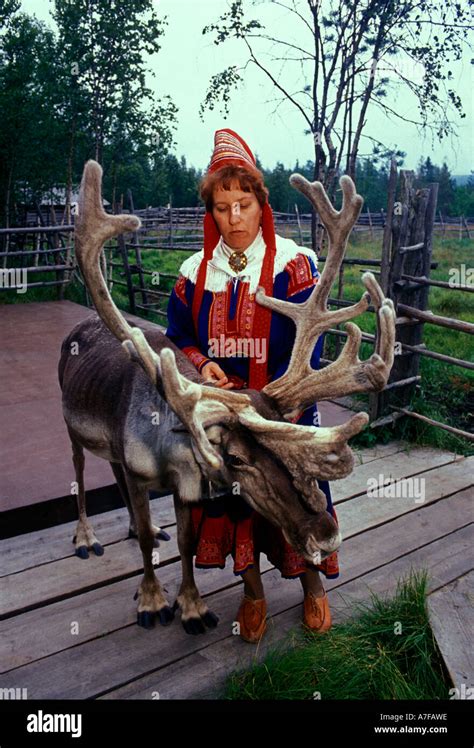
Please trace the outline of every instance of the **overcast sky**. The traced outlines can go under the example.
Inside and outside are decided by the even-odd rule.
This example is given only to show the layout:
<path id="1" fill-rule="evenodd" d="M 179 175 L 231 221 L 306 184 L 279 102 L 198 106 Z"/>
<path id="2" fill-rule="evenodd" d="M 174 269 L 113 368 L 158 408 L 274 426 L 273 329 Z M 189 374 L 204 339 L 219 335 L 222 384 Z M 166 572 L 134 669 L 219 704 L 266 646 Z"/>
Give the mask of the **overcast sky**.
<path id="1" fill-rule="evenodd" d="M 150 77 L 148 84 L 161 96 L 169 93 L 179 110 L 175 153 L 179 158 L 184 155 L 188 164 L 205 170 L 211 155 L 215 130 L 225 126 L 235 130 L 246 140 L 265 168 L 272 168 L 278 160 L 290 169 L 298 158 L 301 164 L 315 156 L 310 136 L 304 135 L 305 121 L 291 104 L 282 104 L 276 113 L 275 90 L 260 71 L 253 64 L 247 68 L 245 89 L 233 95 L 227 119 L 216 110 L 205 114 L 203 123 L 199 117 L 199 107 L 204 98 L 210 78 L 231 64 L 241 65 L 246 61 L 244 43 L 233 41 L 217 46 L 213 42 L 213 35 L 201 35 L 204 26 L 217 21 L 230 5 L 226 0 L 154 0 L 158 14 L 168 17 L 168 26 L 161 40 L 162 50 L 148 60 L 149 68 L 156 72 L 156 78 Z M 429 132 L 423 137 L 417 127 L 388 116 L 377 107 L 369 108 L 365 133 L 385 142 L 385 146 L 399 148 L 407 152 L 404 168 L 415 168 L 420 158 L 429 156 L 436 165 L 446 161 L 453 175 L 465 175 L 474 169 L 474 66 L 470 64 L 471 56 L 467 51 L 464 58 L 449 65 L 455 77 L 450 85 L 462 99 L 466 118 L 461 120 L 453 108 L 450 118 L 456 125 L 458 136 L 433 141 Z M 268 3 L 251 9 L 249 16 L 262 20 L 270 35 L 288 38 L 292 33 L 295 43 L 303 44 L 301 21 L 296 24 L 294 15 L 282 8 Z M 391 90 L 388 101 L 391 107 L 408 119 L 419 120 L 415 97 L 402 88 Z M 51 3 L 46 0 L 22 0 L 22 9 L 54 27 L 50 14 Z M 371 152 L 371 146 L 367 139 L 362 138 L 362 152 Z M 412 67 L 406 73 L 412 79 L 417 74 Z M 302 86 L 296 75 L 293 91 Z"/>

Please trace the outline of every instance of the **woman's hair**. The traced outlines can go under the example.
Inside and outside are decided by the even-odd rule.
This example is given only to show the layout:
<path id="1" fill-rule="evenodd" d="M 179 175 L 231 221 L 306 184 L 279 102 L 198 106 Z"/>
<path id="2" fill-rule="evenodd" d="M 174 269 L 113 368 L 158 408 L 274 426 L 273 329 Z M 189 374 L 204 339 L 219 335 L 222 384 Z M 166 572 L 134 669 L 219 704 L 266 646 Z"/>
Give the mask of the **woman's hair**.
<path id="1" fill-rule="evenodd" d="M 199 187 L 201 199 L 204 201 L 207 211 L 211 213 L 213 206 L 213 192 L 216 187 L 226 190 L 231 190 L 231 182 L 235 181 L 239 184 L 241 191 L 254 193 L 261 207 L 265 204 L 269 192 L 264 183 L 264 178 L 262 172 L 257 169 L 250 171 L 243 167 L 233 165 L 229 165 L 204 176 Z"/>

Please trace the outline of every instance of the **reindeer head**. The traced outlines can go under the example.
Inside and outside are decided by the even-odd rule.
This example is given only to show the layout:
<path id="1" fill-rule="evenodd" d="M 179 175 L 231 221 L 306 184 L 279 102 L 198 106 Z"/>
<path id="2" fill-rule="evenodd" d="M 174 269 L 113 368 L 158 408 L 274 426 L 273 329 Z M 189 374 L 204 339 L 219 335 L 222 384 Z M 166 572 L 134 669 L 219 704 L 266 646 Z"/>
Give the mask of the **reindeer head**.
<path id="1" fill-rule="evenodd" d="M 321 184 L 309 182 L 299 175 L 293 175 L 290 180 L 316 207 L 329 236 L 327 258 L 322 275 L 308 300 L 301 305 L 270 298 L 259 289 L 256 295 L 257 302 L 295 320 L 296 336 L 289 367 L 285 374 L 259 392 L 251 390 L 224 390 L 203 381 L 191 381 L 179 372 L 173 347 L 163 348 L 159 354 L 153 350 L 140 329 L 130 327 L 112 300 L 100 270 L 99 259 L 104 241 L 126 231 L 136 230 L 141 224 L 137 217 L 125 215 L 111 216 L 104 212 L 101 199 L 101 167 L 93 160 L 86 162 L 81 185 L 75 229 L 75 246 L 77 259 L 99 315 L 108 328 L 122 343 L 129 356 L 138 362 L 159 389 L 189 435 L 193 451 L 204 475 L 218 485 L 238 484 L 242 496 L 253 508 L 282 529 L 286 539 L 308 562 L 317 563 L 339 547 L 341 539 L 336 523 L 326 510 L 326 497 L 318 486 L 317 479 L 333 480 L 345 477 L 353 470 L 353 456 L 347 441 L 363 429 L 368 421 L 367 413 L 357 413 L 345 424 L 335 427 L 312 427 L 289 422 L 297 413 L 318 401 L 358 392 L 379 391 L 386 384 L 394 359 L 395 317 L 392 301 L 385 298 L 374 276 L 367 272 L 361 277 L 368 291 L 355 305 L 335 311 L 327 310 L 328 296 L 343 259 L 349 234 L 358 217 L 363 202 L 348 175 L 340 178 L 344 202 L 339 213 L 331 205 Z M 346 326 L 348 338 L 338 359 L 322 370 L 312 370 L 309 360 L 317 340 L 324 331 L 365 311 L 369 304 L 369 294 L 377 313 L 376 352 L 365 362 L 358 358 L 361 330 L 350 321 Z"/>

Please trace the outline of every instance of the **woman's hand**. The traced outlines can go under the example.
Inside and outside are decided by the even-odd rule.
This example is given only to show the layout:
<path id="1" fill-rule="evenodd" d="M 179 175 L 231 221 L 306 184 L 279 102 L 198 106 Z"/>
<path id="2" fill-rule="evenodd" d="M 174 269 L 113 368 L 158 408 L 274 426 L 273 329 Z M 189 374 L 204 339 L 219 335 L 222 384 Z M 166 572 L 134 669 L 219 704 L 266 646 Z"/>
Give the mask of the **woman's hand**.
<path id="1" fill-rule="evenodd" d="M 206 380 L 216 382 L 218 386 L 224 389 L 229 389 L 234 387 L 234 382 L 229 382 L 225 373 L 221 368 L 216 362 L 209 362 L 202 368 L 201 373 Z"/>

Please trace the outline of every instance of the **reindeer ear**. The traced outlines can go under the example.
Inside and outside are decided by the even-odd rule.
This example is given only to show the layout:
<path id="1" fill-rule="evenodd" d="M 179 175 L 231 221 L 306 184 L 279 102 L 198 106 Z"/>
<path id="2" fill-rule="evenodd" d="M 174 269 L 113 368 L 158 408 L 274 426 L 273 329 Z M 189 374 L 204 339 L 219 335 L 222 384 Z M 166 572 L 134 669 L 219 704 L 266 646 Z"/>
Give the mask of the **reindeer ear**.
<path id="1" fill-rule="evenodd" d="M 213 424 L 210 427 L 206 428 L 206 435 L 208 439 L 211 444 L 221 444 L 223 436 L 223 424 L 219 423 Z"/>

